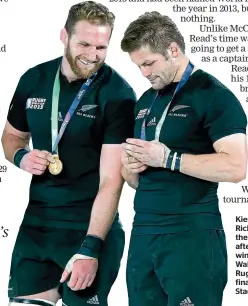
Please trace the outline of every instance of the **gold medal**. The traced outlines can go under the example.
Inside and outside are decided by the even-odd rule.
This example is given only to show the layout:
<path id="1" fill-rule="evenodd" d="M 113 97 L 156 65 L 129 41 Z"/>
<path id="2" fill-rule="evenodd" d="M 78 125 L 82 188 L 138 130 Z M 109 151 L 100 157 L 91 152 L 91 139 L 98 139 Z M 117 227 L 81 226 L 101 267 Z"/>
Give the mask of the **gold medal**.
<path id="1" fill-rule="evenodd" d="M 58 154 L 56 154 L 52 155 L 52 156 L 55 162 L 53 163 L 49 163 L 48 170 L 49 168 L 49 172 L 53 175 L 57 175 L 60 174 L 63 168 L 63 165 L 60 159 L 59 158 Z"/>

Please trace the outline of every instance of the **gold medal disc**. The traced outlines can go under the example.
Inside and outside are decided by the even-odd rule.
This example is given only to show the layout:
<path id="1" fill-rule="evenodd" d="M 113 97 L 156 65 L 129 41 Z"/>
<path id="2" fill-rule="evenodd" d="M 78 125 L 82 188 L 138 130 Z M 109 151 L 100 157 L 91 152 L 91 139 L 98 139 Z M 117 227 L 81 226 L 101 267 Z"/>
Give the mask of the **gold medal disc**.
<path id="1" fill-rule="evenodd" d="M 49 172 L 53 175 L 57 175 L 60 174 L 63 168 L 63 165 L 60 159 L 59 160 L 59 156 L 56 154 L 57 155 L 53 155 L 53 157 L 55 161 L 54 163 L 49 163 L 48 170 L 49 168 Z"/>

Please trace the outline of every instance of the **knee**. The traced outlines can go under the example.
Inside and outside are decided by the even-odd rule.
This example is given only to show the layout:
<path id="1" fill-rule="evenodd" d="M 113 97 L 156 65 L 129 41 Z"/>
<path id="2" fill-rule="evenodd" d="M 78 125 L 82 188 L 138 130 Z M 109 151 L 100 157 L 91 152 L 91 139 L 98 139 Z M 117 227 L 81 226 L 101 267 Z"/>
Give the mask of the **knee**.
<path id="1" fill-rule="evenodd" d="M 24 304 L 30 306 L 54 306 L 57 304 L 55 303 L 47 300 L 41 299 L 34 299 L 16 298 L 11 298 L 10 297 L 8 306 L 24 306 Z"/>

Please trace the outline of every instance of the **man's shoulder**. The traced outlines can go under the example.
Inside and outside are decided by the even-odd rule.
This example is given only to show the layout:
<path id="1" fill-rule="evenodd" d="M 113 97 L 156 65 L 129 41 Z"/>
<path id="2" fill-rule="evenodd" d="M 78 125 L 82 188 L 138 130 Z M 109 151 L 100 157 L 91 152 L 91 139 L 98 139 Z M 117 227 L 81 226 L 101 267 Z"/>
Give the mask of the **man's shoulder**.
<path id="1" fill-rule="evenodd" d="M 143 105 L 146 105 L 148 101 L 150 104 L 152 99 L 156 94 L 158 92 L 151 87 L 145 91 L 140 97 L 137 102 L 137 106 L 139 107 Z"/>
<path id="2" fill-rule="evenodd" d="M 229 100 L 233 100 L 236 101 L 237 99 L 233 92 L 225 85 L 219 80 L 211 74 L 200 69 L 194 72 L 182 92 L 182 98 L 187 100 L 191 100 L 195 105 L 200 107 L 207 108 L 214 103 L 223 101 L 224 97 Z"/>
<path id="3" fill-rule="evenodd" d="M 238 99 L 235 95 L 230 89 L 214 76 L 204 71 L 199 69 L 195 73 L 194 79 L 188 88 L 184 93 L 183 98 L 186 99 L 191 100 L 191 103 L 195 106 L 198 111 L 202 112 L 210 112 L 215 111 L 218 109 L 225 109 L 229 108 L 229 109 L 240 107 L 240 103 Z"/>
<path id="4" fill-rule="evenodd" d="M 104 76 L 104 82 L 106 86 L 105 86 L 107 90 L 112 89 L 117 93 L 118 92 L 122 92 L 122 93 L 126 91 L 134 93 L 134 91 L 130 84 L 113 68 L 105 63 L 104 63 L 102 67 Z"/>
<path id="5" fill-rule="evenodd" d="M 61 57 L 60 57 L 36 65 L 27 70 L 24 74 L 23 77 L 27 78 L 31 78 L 40 77 L 44 78 L 51 75 L 55 75 L 53 74 L 56 73 L 58 67 L 61 61 Z"/>
<path id="6" fill-rule="evenodd" d="M 231 91 L 219 80 L 211 74 L 207 72 L 200 69 L 198 69 L 193 75 L 191 86 L 194 90 L 198 90 L 204 93 L 209 93 L 210 95 L 217 94 L 215 93 L 226 91 L 231 93 Z"/>

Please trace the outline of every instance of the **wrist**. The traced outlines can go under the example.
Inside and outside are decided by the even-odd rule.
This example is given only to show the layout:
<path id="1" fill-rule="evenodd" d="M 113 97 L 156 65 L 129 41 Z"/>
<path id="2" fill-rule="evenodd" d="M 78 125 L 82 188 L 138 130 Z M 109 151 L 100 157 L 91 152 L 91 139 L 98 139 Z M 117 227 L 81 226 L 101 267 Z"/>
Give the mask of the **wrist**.
<path id="1" fill-rule="evenodd" d="M 164 161 L 163 167 L 172 171 L 176 171 L 181 172 L 182 159 L 183 153 L 179 153 L 174 151 L 170 151 Z"/>
<path id="2" fill-rule="evenodd" d="M 104 242 L 100 237 L 91 235 L 86 235 L 86 236 L 83 243 L 77 253 L 82 255 L 97 259 L 101 256 L 100 255 Z"/>
<path id="3" fill-rule="evenodd" d="M 22 148 L 18 149 L 14 154 L 13 159 L 13 164 L 18 167 L 20 168 L 20 164 L 22 159 L 26 154 L 30 152 L 29 150 L 28 152 L 28 150 L 24 148 Z"/>

